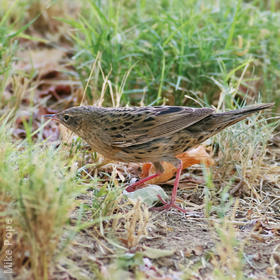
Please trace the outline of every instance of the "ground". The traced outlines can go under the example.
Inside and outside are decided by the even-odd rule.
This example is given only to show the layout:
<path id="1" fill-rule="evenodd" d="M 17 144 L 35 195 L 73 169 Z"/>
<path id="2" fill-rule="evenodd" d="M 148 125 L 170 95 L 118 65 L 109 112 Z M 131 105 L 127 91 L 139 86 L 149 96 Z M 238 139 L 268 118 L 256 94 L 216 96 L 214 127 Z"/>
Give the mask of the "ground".
<path id="1" fill-rule="evenodd" d="M 25 0 L 10 6 L 9 1 L 3 1 L 0 25 L 0 96 L 1 100 L 0 121 L 0 209 L 2 214 L 0 221 L 0 278 L 29 279 L 227 279 L 280 279 L 280 210 L 279 65 L 279 45 L 275 39 L 279 34 L 279 0 L 266 4 L 261 1 L 231 1 L 227 3 L 196 1 L 153 1 L 129 1 L 121 4 L 117 1 L 72 1 L 62 0 L 51 2 Z M 143 200 L 152 195 L 148 188 L 134 197 L 125 195 L 124 189 L 131 182 L 141 178 L 143 165 L 129 163 L 109 162 L 90 148 L 87 144 L 56 122 L 44 119 L 44 114 L 56 113 L 66 108 L 83 104 L 102 106 L 132 106 L 155 105 L 212 106 L 220 112 L 259 102 L 276 102 L 272 110 L 257 114 L 225 130 L 201 146 L 212 164 L 205 167 L 198 156 L 194 156 L 195 164 L 184 170 L 181 177 L 177 203 L 188 211 L 186 215 L 174 209 L 159 212 L 152 210 Z M 170 198 L 174 176 L 161 182 L 153 182 Z M 5 273 L 5 259 L 8 249 L 13 253 L 13 274 Z M 182 6 L 191 13 L 187 20 L 181 12 Z M 6 220 L 12 220 L 12 235 Z"/>

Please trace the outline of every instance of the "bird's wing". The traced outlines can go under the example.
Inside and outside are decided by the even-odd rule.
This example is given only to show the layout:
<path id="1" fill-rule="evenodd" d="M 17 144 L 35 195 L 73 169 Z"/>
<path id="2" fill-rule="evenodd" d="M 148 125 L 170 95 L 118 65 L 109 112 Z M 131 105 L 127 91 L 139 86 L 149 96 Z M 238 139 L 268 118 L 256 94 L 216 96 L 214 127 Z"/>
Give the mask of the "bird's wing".
<path id="1" fill-rule="evenodd" d="M 156 107 L 145 107 L 141 108 L 117 109 L 111 112 L 113 118 L 118 120 L 117 125 L 108 124 L 108 127 L 102 125 L 102 131 L 105 132 L 104 138 L 107 144 L 119 148 L 131 146 L 132 145 L 145 143 L 158 138 L 170 135 L 185 128 L 186 128 L 212 114 L 214 110 L 210 108 L 194 108 L 175 106 L 160 106 Z"/>

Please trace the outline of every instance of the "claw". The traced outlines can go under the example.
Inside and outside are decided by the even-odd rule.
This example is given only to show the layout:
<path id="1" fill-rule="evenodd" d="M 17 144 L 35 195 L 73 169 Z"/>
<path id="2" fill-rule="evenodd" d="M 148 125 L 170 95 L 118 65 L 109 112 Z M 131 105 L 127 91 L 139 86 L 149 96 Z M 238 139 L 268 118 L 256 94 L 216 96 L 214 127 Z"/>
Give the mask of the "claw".
<path id="1" fill-rule="evenodd" d="M 165 210 L 169 210 L 170 208 L 174 208 L 181 212 L 186 213 L 188 212 L 184 209 L 180 207 L 175 204 L 175 200 L 177 195 L 177 191 L 179 183 L 180 176 L 182 169 L 182 163 L 180 160 L 179 166 L 177 170 L 176 178 L 172 192 L 171 201 L 168 203 L 164 201 L 160 195 L 158 195 L 159 200 L 164 204 L 163 206 L 159 207 L 154 207 L 150 209 L 153 210 L 159 210 L 157 211 Z"/>
<path id="2" fill-rule="evenodd" d="M 168 203 L 164 201 L 160 195 L 158 195 L 159 200 L 164 204 L 163 206 L 159 207 L 153 207 L 149 209 L 154 210 L 160 210 L 158 211 L 165 210 L 169 210 L 170 208 L 174 208 L 181 212 L 186 213 L 187 211 L 180 207 L 175 204 L 175 200 L 177 195 L 177 191 L 179 183 L 180 175 L 183 167 L 182 166 L 182 161 L 180 160 L 178 165 L 175 182 L 174 185 L 172 192 L 171 201 Z M 126 190 L 128 192 L 132 192 L 140 188 L 143 183 L 148 181 L 160 175 L 161 174 L 157 173 L 146 178 L 142 179 L 135 183 L 127 187 Z"/>
<path id="3" fill-rule="evenodd" d="M 164 210 L 168 210 L 172 208 L 174 208 L 181 212 L 185 213 L 183 214 L 187 213 L 187 210 L 184 209 L 180 207 L 174 203 L 168 203 L 164 201 L 160 198 L 159 198 L 164 205 L 159 207 L 153 207 L 149 209 L 154 210 L 160 211 Z"/>

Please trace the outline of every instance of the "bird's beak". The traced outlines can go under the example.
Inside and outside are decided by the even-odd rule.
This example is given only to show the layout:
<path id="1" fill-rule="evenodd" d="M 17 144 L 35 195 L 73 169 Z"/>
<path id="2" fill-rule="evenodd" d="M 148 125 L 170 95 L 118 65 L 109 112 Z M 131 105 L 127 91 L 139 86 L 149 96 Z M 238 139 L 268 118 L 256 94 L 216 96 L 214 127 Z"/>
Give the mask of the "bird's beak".
<path id="1" fill-rule="evenodd" d="M 59 121 L 59 117 L 58 119 L 57 114 L 45 114 L 47 115 L 42 115 L 43 117 L 52 119 L 53 120 Z"/>

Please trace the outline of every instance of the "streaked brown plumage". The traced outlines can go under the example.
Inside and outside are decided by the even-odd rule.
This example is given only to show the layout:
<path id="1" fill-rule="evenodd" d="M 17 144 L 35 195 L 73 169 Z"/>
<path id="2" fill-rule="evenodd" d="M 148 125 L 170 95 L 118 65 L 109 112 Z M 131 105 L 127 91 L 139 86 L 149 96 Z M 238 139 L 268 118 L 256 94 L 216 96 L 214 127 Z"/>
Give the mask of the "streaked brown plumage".
<path id="1" fill-rule="evenodd" d="M 160 173 L 164 170 L 159 162 L 166 161 L 171 163 L 178 168 L 176 179 L 173 190 L 171 202 L 166 204 L 163 208 L 168 209 L 175 206 L 178 210 L 183 210 L 175 205 L 175 201 L 181 169 L 181 161 L 175 156 L 199 144 L 228 126 L 240 121 L 253 113 L 273 106 L 273 104 L 259 104 L 232 111 L 221 113 L 215 113 L 213 109 L 209 108 L 194 108 L 174 106 L 137 107 L 123 108 L 108 108 L 89 106 L 72 107 L 54 115 L 48 115 L 57 120 L 82 138 L 96 151 L 109 159 L 125 162 L 152 162 L 156 169 L 157 174 L 152 177 Z M 142 180 L 127 188 L 128 192 L 133 190 L 146 180 Z"/>

